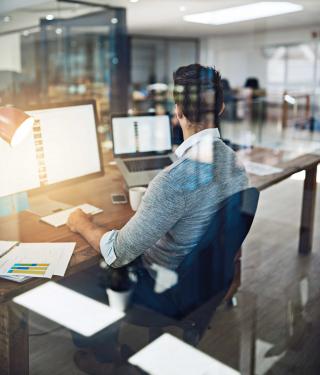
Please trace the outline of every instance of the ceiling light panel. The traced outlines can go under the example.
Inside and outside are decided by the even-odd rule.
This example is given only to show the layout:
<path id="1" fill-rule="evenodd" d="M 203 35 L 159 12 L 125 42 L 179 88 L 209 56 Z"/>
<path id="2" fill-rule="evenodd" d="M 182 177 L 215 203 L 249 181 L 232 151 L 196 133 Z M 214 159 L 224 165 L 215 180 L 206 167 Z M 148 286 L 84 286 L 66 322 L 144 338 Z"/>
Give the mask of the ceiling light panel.
<path id="1" fill-rule="evenodd" d="M 289 2 L 258 2 L 241 6 L 223 9 L 215 11 L 188 15 L 184 15 L 183 19 L 188 22 L 200 23 L 205 24 L 220 25 L 241 22 L 263 18 L 286 14 L 304 10 L 302 5 Z"/>

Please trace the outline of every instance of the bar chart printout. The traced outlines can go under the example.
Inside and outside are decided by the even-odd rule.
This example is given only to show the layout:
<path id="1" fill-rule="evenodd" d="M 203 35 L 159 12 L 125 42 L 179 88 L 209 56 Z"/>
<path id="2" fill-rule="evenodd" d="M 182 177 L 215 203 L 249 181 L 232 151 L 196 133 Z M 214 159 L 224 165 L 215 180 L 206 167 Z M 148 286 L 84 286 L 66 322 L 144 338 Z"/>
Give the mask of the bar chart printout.
<path id="1" fill-rule="evenodd" d="M 47 270 L 48 270 L 49 264 L 47 263 L 14 263 L 8 271 L 9 274 L 17 275 L 26 274 L 32 276 L 38 275 L 43 276 L 45 275 Z"/>
<path id="2" fill-rule="evenodd" d="M 64 276 L 76 244 L 75 242 L 59 243 L 21 243 L 16 245 L 9 251 L 5 252 L 3 256 L 0 257 L 0 277 L 20 282 L 32 277 L 50 278 L 54 275 L 60 276 Z M 4 248 L 7 249 L 9 245 Z"/>
<path id="3" fill-rule="evenodd" d="M 41 259 L 37 262 L 35 262 L 35 259 L 20 259 L 23 257 L 15 257 L 11 258 L 9 257 L 5 259 L 2 265 L 0 261 L 0 276 L 24 276 L 46 278 L 51 278 L 53 274 L 54 268 L 52 263 L 47 260 Z"/>

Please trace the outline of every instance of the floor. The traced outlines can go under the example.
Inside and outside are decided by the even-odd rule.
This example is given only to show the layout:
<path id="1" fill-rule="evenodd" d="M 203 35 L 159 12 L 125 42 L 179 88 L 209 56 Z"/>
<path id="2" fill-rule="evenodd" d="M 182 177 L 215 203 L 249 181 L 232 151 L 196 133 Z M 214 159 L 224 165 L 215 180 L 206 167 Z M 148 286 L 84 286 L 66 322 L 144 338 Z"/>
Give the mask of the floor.
<path id="1" fill-rule="evenodd" d="M 215 314 L 207 331 L 200 342 L 198 348 L 225 364 L 245 374 L 250 372 L 256 374 L 283 374 L 316 375 L 320 374 L 320 271 L 320 191 L 318 187 L 313 253 L 309 256 L 298 256 L 297 251 L 302 192 L 302 181 L 296 178 L 292 178 L 262 192 L 257 215 L 252 229 L 243 249 L 243 280 L 236 307 L 229 309 L 221 306 Z M 70 332 L 36 315 L 31 315 L 30 360 L 31 375 L 54 374 L 83 374 L 74 363 L 74 354 L 77 350 L 72 341 Z M 249 127 L 244 124 L 234 126 L 227 124 L 224 129 L 224 137 L 228 137 L 235 141 L 252 139 L 252 133 L 256 137 L 254 142 L 262 145 L 292 149 L 298 147 L 303 153 L 320 149 L 320 132 L 312 133 L 290 129 L 283 135 L 277 125 L 263 128 L 263 137 L 257 142 L 258 129 Z M 146 339 L 145 332 L 135 327 L 126 326 L 133 340 L 129 345 L 143 346 Z M 108 372 L 104 369 L 101 373 L 115 373 L 112 369 Z M 174 332 L 178 337 L 180 332 Z"/>
<path id="2" fill-rule="evenodd" d="M 238 308 L 221 312 L 213 319 L 212 328 L 202 340 L 200 348 L 225 363 L 239 369 L 240 354 L 230 357 L 227 349 L 214 345 L 220 341 L 222 336 L 234 335 L 234 341 L 241 340 L 241 329 L 244 329 L 245 336 L 251 331 L 253 338 L 255 358 L 255 374 L 320 374 L 320 359 L 318 355 L 320 344 L 320 272 L 320 210 L 317 208 L 313 252 L 309 257 L 297 256 L 298 232 L 298 221 L 300 210 L 302 183 L 294 180 L 289 180 L 271 188 L 262 193 L 257 216 L 244 248 L 243 265 L 243 279 Z M 219 319 L 224 322 L 228 321 L 227 328 L 218 323 Z M 251 326 L 246 326 L 246 320 L 251 320 Z M 320 198 L 320 193 L 318 189 L 318 203 Z M 289 201 L 297 204 L 288 205 Z"/>

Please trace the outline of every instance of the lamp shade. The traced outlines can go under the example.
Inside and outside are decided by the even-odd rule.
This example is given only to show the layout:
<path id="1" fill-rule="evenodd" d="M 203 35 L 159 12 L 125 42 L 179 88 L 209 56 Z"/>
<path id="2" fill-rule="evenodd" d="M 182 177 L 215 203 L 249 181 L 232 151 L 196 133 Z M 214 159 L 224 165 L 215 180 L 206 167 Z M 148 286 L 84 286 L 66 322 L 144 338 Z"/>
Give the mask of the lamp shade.
<path id="1" fill-rule="evenodd" d="M 10 107 L 0 107 L 0 138 L 4 139 L 8 143 L 12 146 L 14 146 L 21 142 L 28 134 L 31 130 L 34 122 L 33 118 L 28 115 L 21 110 L 16 108 Z"/>

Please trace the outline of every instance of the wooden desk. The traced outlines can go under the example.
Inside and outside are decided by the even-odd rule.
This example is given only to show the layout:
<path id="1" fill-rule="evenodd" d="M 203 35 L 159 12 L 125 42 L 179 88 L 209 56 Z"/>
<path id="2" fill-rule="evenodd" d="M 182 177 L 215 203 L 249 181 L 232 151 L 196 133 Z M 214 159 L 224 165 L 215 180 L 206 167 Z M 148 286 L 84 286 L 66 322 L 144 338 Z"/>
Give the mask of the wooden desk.
<path id="1" fill-rule="evenodd" d="M 320 155 L 309 154 L 295 157 L 286 152 L 259 148 L 247 151 L 241 151 L 241 158 L 264 163 L 283 168 L 283 172 L 273 175 L 260 177 L 256 176 L 250 176 L 252 185 L 263 190 L 289 177 L 294 173 L 305 170 L 306 174 L 304 186 L 300 232 L 299 251 L 302 255 L 311 252 L 316 194 L 316 172 L 317 166 L 320 161 Z M 27 312 L 10 302 L 12 298 L 45 282 L 43 279 L 34 279 L 27 282 L 20 284 L 0 279 L 0 374 L 27 374 L 29 366 L 28 335 L 28 319 Z M 106 155 L 105 164 L 106 176 L 69 187 L 57 190 L 49 194 L 50 198 L 75 205 L 86 202 L 95 205 L 104 209 L 104 213 L 96 216 L 95 222 L 106 227 L 106 230 L 113 228 L 120 228 L 129 220 L 133 213 L 128 205 L 112 205 L 110 193 L 124 191 L 122 178 L 116 167 L 108 164 L 110 159 Z M 23 242 L 59 242 L 76 241 L 77 245 L 66 274 L 68 276 L 81 271 L 97 263 L 100 258 L 97 254 L 79 235 L 71 233 L 67 227 L 54 228 L 39 221 L 38 217 L 27 212 L 22 213 L 8 217 L 0 218 L 0 239 L 14 239 Z M 54 276 L 54 280 L 60 279 Z"/>
<path id="2" fill-rule="evenodd" d="M 256 187 L 261 191 L 286 179 L 298 172 L 303 171 L 306 173 L 303 192 L 300 225 L 299 247 L 298 248 L 299 254 L 310 254 L 312 246 L 314 222 L 314 218 L 316 203 L 317 173 L 317 167 L 320 162 L 320 154 L 305 154 L 294 157 L 292 153 L 279 150 L 272 150 L 264 148 L 254 148 L 253 150 L 247 151 L 241 151 L 240 157 L 245 159 L 270 165 L 282 168 L 282 172 L 277 174 L 266 176 L 260 176 L 250 175 L 251 184 Z"/>

